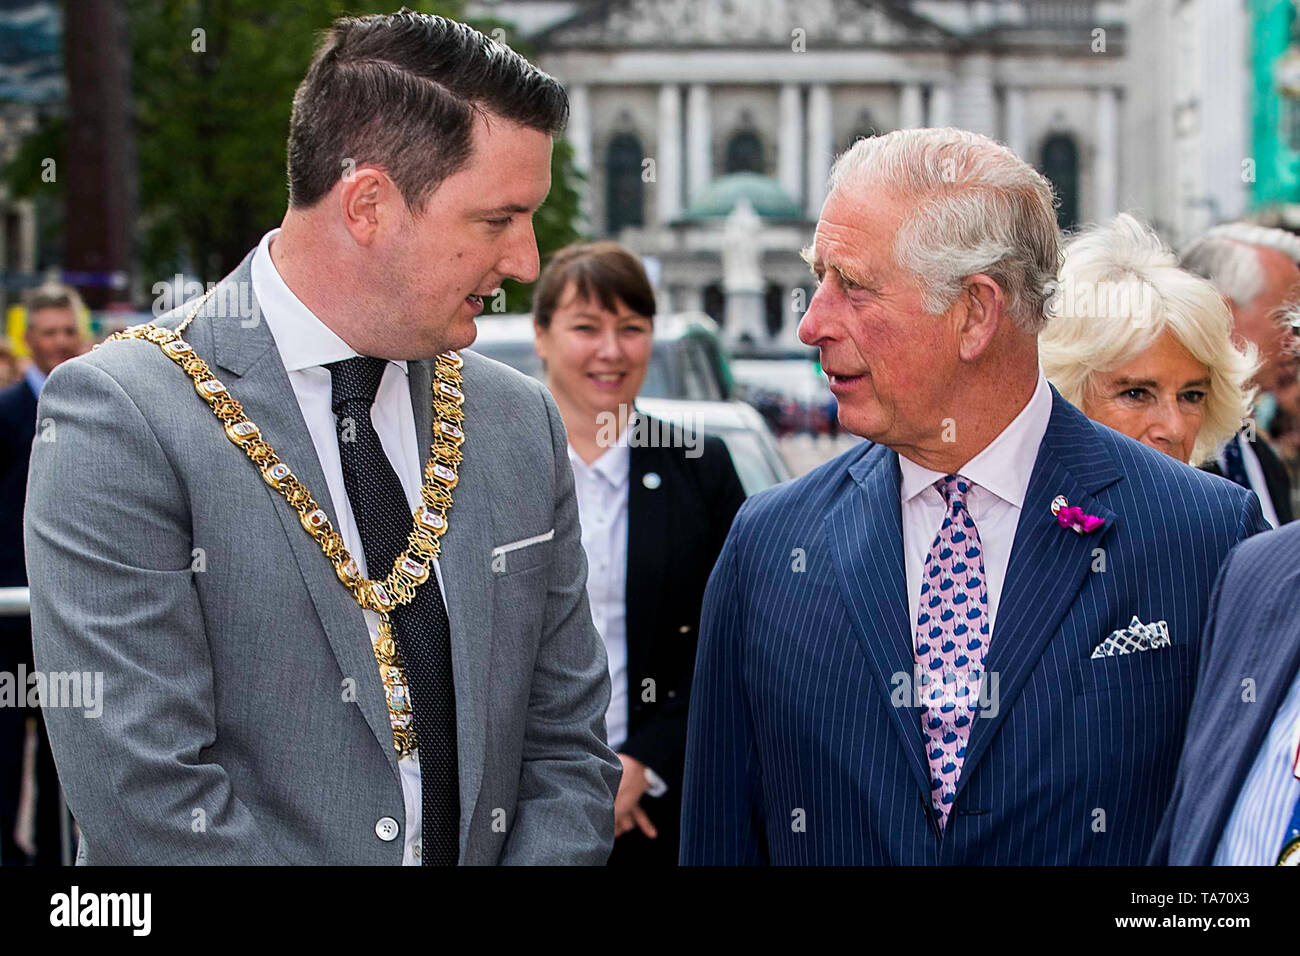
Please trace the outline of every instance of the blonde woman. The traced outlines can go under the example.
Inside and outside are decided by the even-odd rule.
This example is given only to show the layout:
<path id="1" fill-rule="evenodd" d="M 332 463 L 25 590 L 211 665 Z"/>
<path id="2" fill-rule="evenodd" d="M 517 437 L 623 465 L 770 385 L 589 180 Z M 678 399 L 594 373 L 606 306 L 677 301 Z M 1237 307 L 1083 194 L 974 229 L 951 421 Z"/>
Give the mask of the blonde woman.
<path id="1" fill-rule="evenodd" d="M 1250 409 L 1254 391 L 1247 385 L 1257 365 L 1254 346 L 1233 344 L 1232 317 L 1226 302 L 1211 283 L 1179 268 L 1174 254 L 1153 231 L 1126 213 L 1088 228 L 1067 245 L 1056 292 L 1049 304 L 1049 320 L 1039 340 L 1040 362 L 1049 381 L 1088 417 L 1189 464 L 1201 464 L 1237 432 Z"/>

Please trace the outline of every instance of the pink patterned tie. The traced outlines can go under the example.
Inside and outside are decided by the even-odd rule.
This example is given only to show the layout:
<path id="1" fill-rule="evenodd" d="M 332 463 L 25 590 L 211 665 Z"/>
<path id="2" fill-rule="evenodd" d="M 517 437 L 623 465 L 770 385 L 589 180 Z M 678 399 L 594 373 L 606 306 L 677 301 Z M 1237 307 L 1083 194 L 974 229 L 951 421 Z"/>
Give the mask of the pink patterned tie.
<path id="1" fill-rule="evenodd" d="M 971 483 L 962 476 L 948 475 L 933 484 L 947 502 L 947 512 L 924 565 L 916 630 L 915 653 L 922 726 L 931 774 L 931 798 L 941 831 L 946 828 L 973 721 L 979 710 L 978 700 L 989 633 L 987 597 L 981 539 L 965 503 Z"/>

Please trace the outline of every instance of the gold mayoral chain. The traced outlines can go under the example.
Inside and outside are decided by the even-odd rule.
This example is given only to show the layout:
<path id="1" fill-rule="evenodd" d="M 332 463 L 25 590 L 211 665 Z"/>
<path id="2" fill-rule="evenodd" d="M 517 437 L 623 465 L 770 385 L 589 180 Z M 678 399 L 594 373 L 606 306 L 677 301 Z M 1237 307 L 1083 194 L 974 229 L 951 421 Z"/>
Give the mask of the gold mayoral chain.
<path id="1" fill-rule="evenodd" d="M 296 510 L 302 527 L 314 538 L 360 607 L 379 613 L 378 636 L 372 643 L 385 693 L 395 748 L 400 758 L 414 754 L 418 744 L 407 680 L 393 634 L 389 612 L 412 601 L 417 587 L 431 577 L 431 562 L 440 555 L 440 537 L 446 533 L 464 438 L 463 425 L 462 359 L 455 350 L 440 354 L 434 362 L 432 439 L 421 492 L 422 503 L 415 511 L 407 548 L 396 558 L 389 575 L 382 581 L 365 578 L 322 508 L 262 435 L 258 426 L 244 415 L 243 409 L 181 335 L 216 288 L 203 297 L 174 332 L 151 323 L 129 327 L 105 340 L 140 339 L 153 342 L 192 378 L 195 389 L 223 424 L 227 438 L 245 452 L 264 478 Z"/>

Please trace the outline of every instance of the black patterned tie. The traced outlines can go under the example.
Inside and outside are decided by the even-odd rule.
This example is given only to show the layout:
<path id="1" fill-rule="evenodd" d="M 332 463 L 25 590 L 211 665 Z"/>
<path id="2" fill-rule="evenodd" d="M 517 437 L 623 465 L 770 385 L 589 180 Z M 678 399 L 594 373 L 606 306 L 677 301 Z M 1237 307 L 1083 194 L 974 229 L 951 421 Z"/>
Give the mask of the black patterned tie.
<path id="1" fill-rule="evenodd" d="M 456 865 L 458 858 L 459 834 L 458 753 L 449 621 L 435 574 L 432 568 L 428 579 L 416 589 L 415 599 L 391 612 L 395 639 L 411 692 L 417 736 L 422 796 L 422 838 L 421 861 L 422 865 Z M 385 580 L 397 556 L 406 548 L 413 517 L 400 482 L 374 428 L 370 411 L 388 360 L 369 357 L 356 357 L 327 365 L 332 377 L 332 398 L 345 486 L 359 529 L 369 577 Z"/>

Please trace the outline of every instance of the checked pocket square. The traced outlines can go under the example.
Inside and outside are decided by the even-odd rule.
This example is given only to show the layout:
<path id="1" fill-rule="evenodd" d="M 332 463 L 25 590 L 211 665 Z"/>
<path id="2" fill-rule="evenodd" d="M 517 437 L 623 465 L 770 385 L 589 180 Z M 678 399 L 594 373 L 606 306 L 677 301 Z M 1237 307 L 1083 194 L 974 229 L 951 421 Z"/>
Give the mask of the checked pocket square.
<path id="1" fill-rule="evenodd" d="M 1166 621 L 1161 620 L 1150 624 L 1144 624 L 1135 616 L 1127 628 L 1113 632 L 1095 648 L 1091 655 L 1092 659 L 1156 650 L 1169 646 L 1171 642 Z"/>

